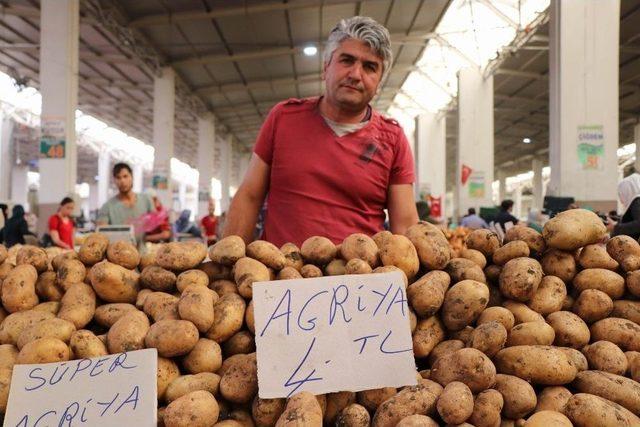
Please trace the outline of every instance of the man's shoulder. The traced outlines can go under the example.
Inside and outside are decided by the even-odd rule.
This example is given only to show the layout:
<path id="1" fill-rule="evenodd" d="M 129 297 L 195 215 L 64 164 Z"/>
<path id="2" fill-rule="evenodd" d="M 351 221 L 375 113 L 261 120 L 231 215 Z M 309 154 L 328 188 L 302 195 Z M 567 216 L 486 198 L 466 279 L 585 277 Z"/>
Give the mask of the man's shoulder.
<path id="1" fill-rule="evenodd" d="M 275 105 L 272 111 L 275 112 L 280 112 L 285 114 L 290 113 L 309 110 L 314 108 L 317 102 L 318 97 L 311 97 L 307 98 L 290 98 L 286 100 L 282 101 Z"/>

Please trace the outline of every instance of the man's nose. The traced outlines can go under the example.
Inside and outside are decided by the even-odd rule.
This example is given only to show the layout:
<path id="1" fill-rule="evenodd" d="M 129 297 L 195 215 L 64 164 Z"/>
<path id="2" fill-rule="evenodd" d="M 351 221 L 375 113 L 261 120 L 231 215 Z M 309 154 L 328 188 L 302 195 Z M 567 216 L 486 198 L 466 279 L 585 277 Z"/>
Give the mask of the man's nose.
<path id="1" fill-rule="evenodd" d="M 362 66 L 359 62 L 355 62 L 351 68 L 349 69 L 349 73 L 348 77 L 354 80 L 360 81 L 362 77 Z"/>

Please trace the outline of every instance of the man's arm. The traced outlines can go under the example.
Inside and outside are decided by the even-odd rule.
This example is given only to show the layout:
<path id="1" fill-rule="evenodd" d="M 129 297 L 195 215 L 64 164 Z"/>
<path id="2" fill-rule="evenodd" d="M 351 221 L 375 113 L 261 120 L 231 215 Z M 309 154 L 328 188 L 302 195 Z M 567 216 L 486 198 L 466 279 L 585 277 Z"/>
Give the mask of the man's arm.
<path id="1" fill-rule="evenodd" d="M 415 203 L 412 184 L 398 184 L 389 186 L 388 195 L 388 208 L 390 227 L 391 232 L 395 234 L 404 234 L 408 228 L 418 222 L 418 215 Z"/>
<path id="2" fill-rule="evenodd" d="M 154 243 L 156 242 L 165 241 L 171 238 L 171 231 L 169 230 L 164 230 L 154 234 L 145 235 L 144 239 L 145 241 Z"/>
<path id="3" fill-rule="evenodd" d="M 253 241 L 253 235 L 259 211 L 263 203 L 269 187 L 270 171 L 270 166 L 257 155 L 253 154 L 248 168 L 243 181 L 233 198 L 231 205 L 227 214 L 224 228 L 223 237 L 233 235 L 237 235 L 243 238 L 246 243 Z"/>
<path id="4" fill-rule="evenodd" d="M 105 202 L 99 210 L 98 213 L 95 223 L 96 226 L 104 226 L 109 225 L 109 213 L 108 202 Z"/>

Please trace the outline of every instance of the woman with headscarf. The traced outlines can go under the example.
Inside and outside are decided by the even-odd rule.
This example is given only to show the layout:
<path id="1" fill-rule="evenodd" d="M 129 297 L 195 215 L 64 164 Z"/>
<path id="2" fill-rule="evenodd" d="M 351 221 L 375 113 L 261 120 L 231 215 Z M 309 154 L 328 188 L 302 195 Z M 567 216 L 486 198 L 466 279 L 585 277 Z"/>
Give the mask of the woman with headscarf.
<path id="1" fill-rule="evenodd" d="M 609 221 L 607 227 L 611 232 L 611 236 L 620 235 L 627 235 L 637 239 L 640 237 L 640 174 L 634 173 L 621 181 L 618 185 L 618 195 L 623 207 L 623 211 L 619 222 Z"/>
<path id="2" fill-rule="evenodd" d="M 27 222 L 25 218 L 25 212 L 22 205 L 14 205 L 12 212 L 12 216 L 6 222 L 2 231 L 4 243 L 6 247 L 10 247 L 16 244 L 25 244 L 24 235 L 31 235 L 35 236 L 35 234 L 29 231 Z"/>

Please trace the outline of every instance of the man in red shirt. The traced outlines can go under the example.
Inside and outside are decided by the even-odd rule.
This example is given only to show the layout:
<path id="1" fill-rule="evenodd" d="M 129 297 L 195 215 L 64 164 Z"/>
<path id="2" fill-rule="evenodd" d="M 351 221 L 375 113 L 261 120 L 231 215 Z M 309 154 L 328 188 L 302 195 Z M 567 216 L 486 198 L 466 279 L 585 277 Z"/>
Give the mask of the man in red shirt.
<path id="1" fill-rule="evenodd" d="M 268 192 L 268 206 L 262 238 L 280 246 L 288 241 L 299 245 L 310 236 L 322 234 L 338 244 L 349 234 L 359 232 L 371 235 L 383 229 L 385 217 L 384 208 L 388 211 L 391 232 L 402 235 L 409 226 L 418 221 L 413 194 L 414 168 L 409 145 L 398 123 L 379 114 L 369 104 L 393 61 L 388 30 L 369 17 L 353 17 L 339 22 L 330 35 L 325 49 L 323 77 L 326 87 L 324 95 L 318 98 L 294 99 L 280 103 L 273 107 L 261 129 L 248 170 L 231 204 L 224 232 L 225 236 L 236 234 L 249 243 L 252 239 L 258 213 Z"/>
<path id="2" fill-rule="evenodd" d="M 210 199 L 208 203 L 208 214 L 201 219 L 201 224 L 202 234 L 206 237 L 207 245 L 211 245 L 215 243 L 217 239 L 216 236 L 218 220 L 214 213 L 215 211 L 215 203 L 213 199 Z"/>

